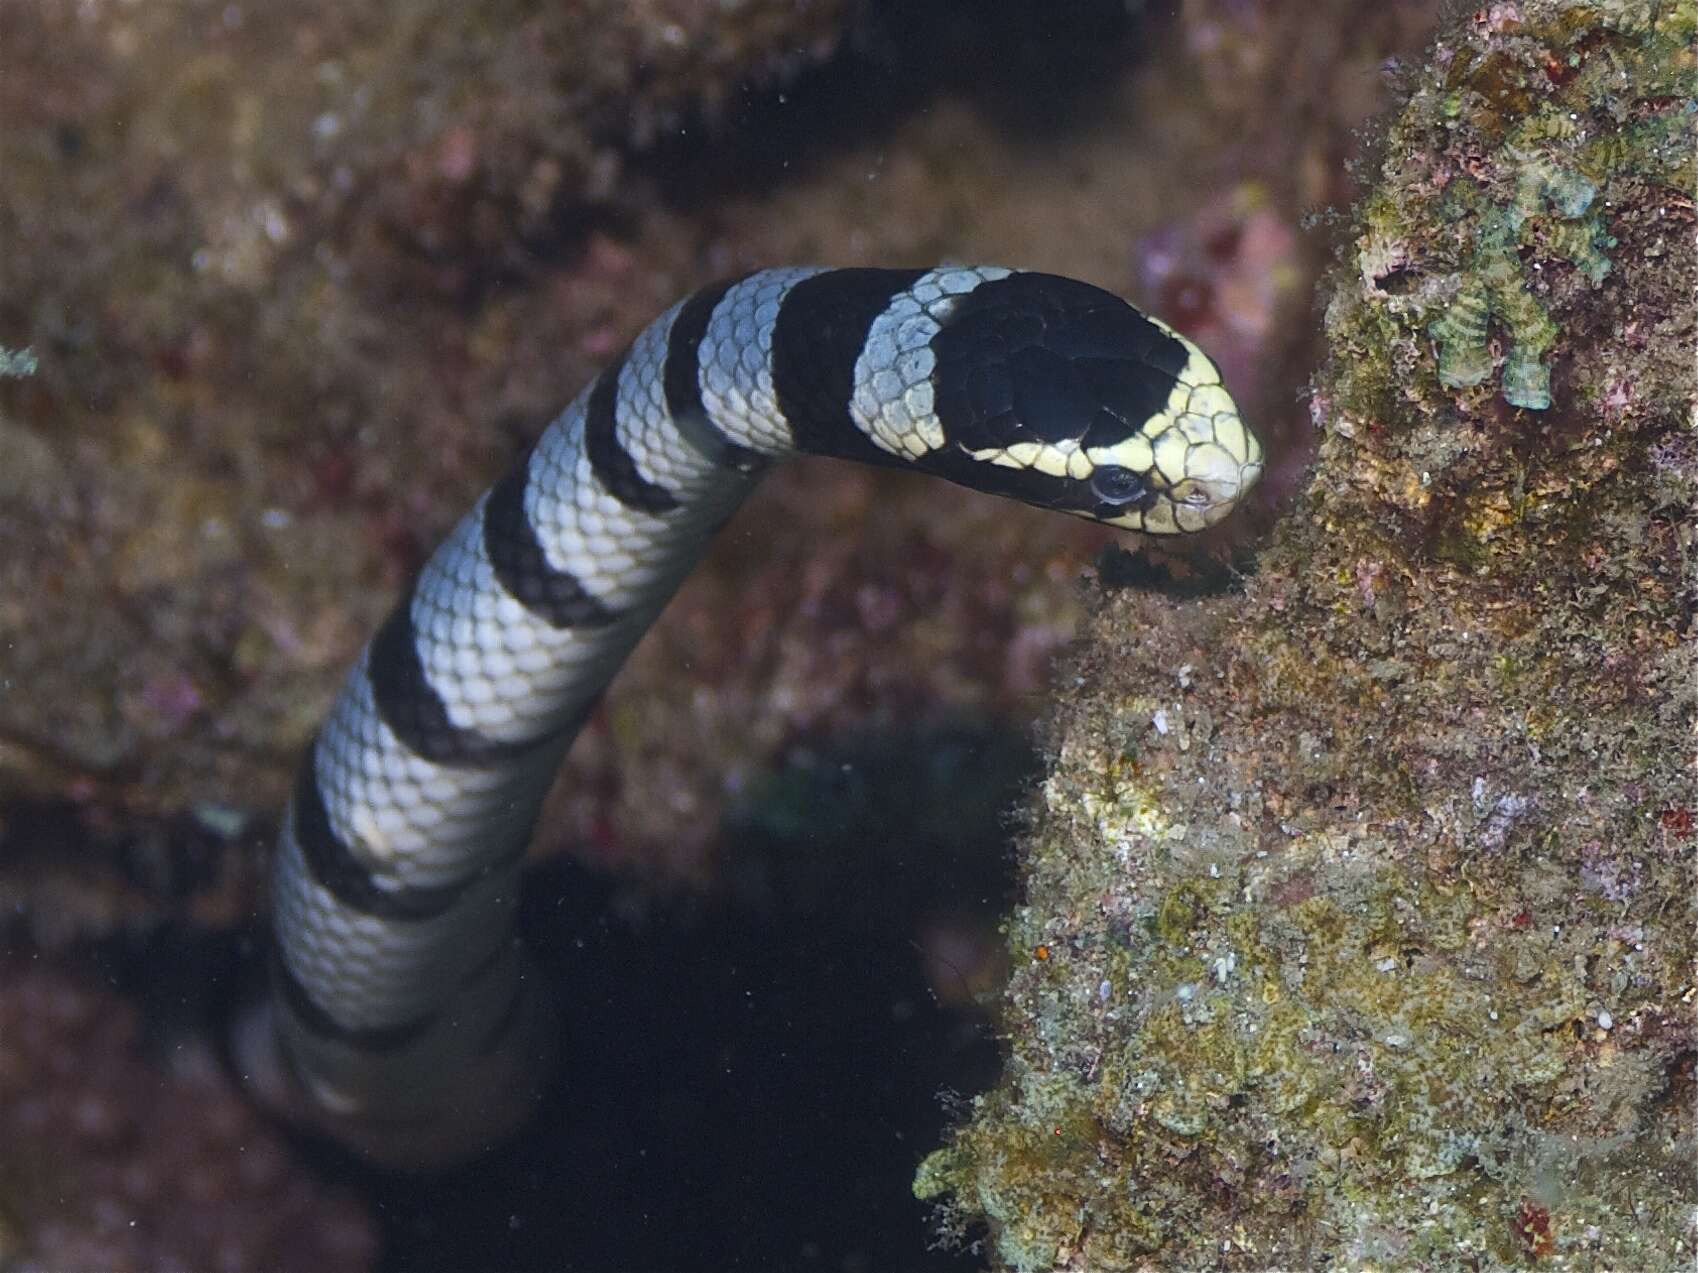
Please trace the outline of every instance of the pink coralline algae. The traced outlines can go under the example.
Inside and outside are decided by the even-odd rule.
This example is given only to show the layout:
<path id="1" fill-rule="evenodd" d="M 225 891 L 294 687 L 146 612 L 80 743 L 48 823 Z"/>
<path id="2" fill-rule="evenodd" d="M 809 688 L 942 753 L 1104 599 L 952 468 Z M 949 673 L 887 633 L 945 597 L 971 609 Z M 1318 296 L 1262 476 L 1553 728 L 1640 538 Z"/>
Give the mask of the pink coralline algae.
<path id="1" fill-rule="evenodd" d="M 0 1264 L 10 1272 L 179 1270 L 337 1273 L 371 1268 L 376 1255 L 375 1227 L 355 1200 L 311 1181 L 275 1132 L 258 1121 L 209 1055 L 186 1049 L 169 1069 L 156 1066 L 140 1054 L 135 1008 L 125 1001 L 57 970 L 0 962 Z"/>
<path id="2" fill-rule="evenodd" d="M 1158 312 L 1208 350 L 1236 391 L 1253 398 L 1263 392 L 1267 366 L 1273 361 L 1270 343 L 1282 336 L 1281 316 L 1291 308 L 1302 278 L 1297 231 L 1271 206 L 1265 190 L 1248 183 L 1204 209 L 1187 226 L 1170 225 L 1144 238 L 1136 246 L 1140 293 Z"/>

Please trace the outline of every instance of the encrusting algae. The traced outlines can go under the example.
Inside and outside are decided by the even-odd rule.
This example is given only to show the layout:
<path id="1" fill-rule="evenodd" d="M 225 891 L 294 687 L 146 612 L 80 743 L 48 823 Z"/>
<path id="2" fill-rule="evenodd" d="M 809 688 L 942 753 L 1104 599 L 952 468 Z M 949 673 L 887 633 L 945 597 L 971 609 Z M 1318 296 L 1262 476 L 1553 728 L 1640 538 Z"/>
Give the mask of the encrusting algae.
<path id="1" fill-rule="evenodd" d="M 1323 441 L 1308 488 L 1265 550 L 1244 595 L 1196 601 L 1106 589 L 1048 740 L 1055 759 L 1025 844 L 1026 899 L 1007 927 L 1016 966 L 1002 1008 L 1009 1055 L 1003 1083 L 921 1168 L 915 1185 L 957 1237 L 985 1228 L 997 1267 L 1029 1271 L 1197 1268 L 1691 1269 L 1698 1195 L 1698 944 L 1695 722 L 1698 705 L 1698 411 L 1695 407 L 1694 153 L 1698 153 L 1698 4 L 1520 1 L 1460 13 L 1441 36 L 1383 142 L 1379 173 L 1332 279 L 1325 323 L 1330 354 L 1311 401 Z"/>

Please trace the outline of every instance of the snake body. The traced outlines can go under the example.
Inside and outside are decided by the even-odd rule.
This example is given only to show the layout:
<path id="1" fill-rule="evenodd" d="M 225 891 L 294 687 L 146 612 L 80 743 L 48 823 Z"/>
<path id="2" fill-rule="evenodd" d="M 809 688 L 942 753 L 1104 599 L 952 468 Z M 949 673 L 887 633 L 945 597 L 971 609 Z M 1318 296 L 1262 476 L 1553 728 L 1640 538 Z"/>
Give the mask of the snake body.
<path id="1" fill-rule="evenodd" d="M 519 863 L 551 776 L 604 687 L 769 461 L 804 452 L 910 469 L 1136 531 L 1168 535 L 1200 530 L 1221 520 L 1261 474 L 1262 452 L 1206 356 L 1189 341 L 1111 294 L 1079 281 L 994 267 L 926 269 L 772 269 L 698 291 L 656 319 L 578 397 L 453 529 L 359 657 L 302 762 L 274 861 L 271 1050 L 298 1109 L 364 1152 L 411 1161 L 469 1154 L 508 1130 L 529 1109 L 554 1031 L 547 999 L 527 978 L 513 932 Z"/>

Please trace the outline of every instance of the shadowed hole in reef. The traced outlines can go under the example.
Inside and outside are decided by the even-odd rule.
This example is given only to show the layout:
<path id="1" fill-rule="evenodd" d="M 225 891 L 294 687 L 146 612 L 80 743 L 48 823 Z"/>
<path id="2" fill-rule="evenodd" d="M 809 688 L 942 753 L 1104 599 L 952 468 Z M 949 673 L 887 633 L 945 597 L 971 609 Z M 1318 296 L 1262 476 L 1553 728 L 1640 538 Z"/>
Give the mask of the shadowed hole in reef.
<path id="1" fill-rule="evenodd" d="M 474 316 L 498 287 L 534 285 L 553 263 L 575 259 L 594 235 L 628 243 L 641 235 L 656 201 L 710 227 L 726 211 L 719 206 L 780 188 L 834 156 L 893 135 L 905 121 L 947 98 L 962 102 L 1015 144 L 1047 152 L 1066 134 L 1098 128 L 1124 74 L 1145 56 L 1176 0 L 1070 0 L 1062 6 L 1024 0 L 864 0 L 829 54 L 817 61 L 801 47 L 773 57 L 725 92 L 645 104 L 641 91 L 588 127 L 616 179 L 563 182 L 540 215 L 521 188 L 498 182 L 487 190 L 470 184 L 442 192 L 444 220 L 416 223 L 412 212 L 382 221 L 386 241 L 420 271 L 388 277 L 385 287 L 423 287 Z M 636 127 L 631 107 L 640 105 L 647 125 Z"/>
<path id="2" fill-rule="evenodd" d="M 790 764 L 753 785 L 726 818 L 724 887 L 715 899 L 648 904 L 635 919 L 617 884 L 557 860 L 527 874 L 521 928 L 564 1008 L 564 1061 L 544 1107 L 517 1145 L 446 1176 L 412 1178 L 372 1174 L 323 1149 L 325 1171 L 350 1174 L 377 1205 L 390 1273 L 442 1270 L 826 1270 L 943 1273 L 980 1267 L 971 1254 L 930 1250 L 929 1213 L 909 1192 L 917 1161 L 938 1143 L 948 1117 L 939 1093 L 981 1091 L 995 1080 L 999 1058 L 992 1030 L 966 987 L 997 984 L 995 969 L 970 967 L 971 929 L 990 964 L 1001 951 L 995 928 L 1012 884 L 1008 814 L 1029 787 L 1036 763 L 1019 736 L 975 727 L 875 736 L 793 751 Z"/>
<path id="3" fill-rule="evenodd" d="M 310 1171 L 362 1197 L 382 1229 L 383 1271 L 578 1270 L 588 1273 L 700 1273 L 724 1269 L 959 1273 L 982 1266 L 972 1253 L 931 1250 L 930 1213 L 909 1192 L 914 1168 L 958 1115 L 939 1097 L 985 1090 L 999 1071 L 994 1032 L 973 998 L 1001 985 L 999 924 L 1013 881 L 1009 818 L 1036 780 L 1037 762 L 1019 733 L 975 724 L 795 746 L 786 764 L 752 784 L 725 817 L 722 883 L 715 897 L 632 903 L 630 887 L 557 858 L 527 873 L 521 919 L 524 940 L 564 1010 L 563 1062 L 544 1106 L 517 1143 L 479 1162 L 435 1177 L 382 1173 L 321 1142 L 297 1139 Z M 167 899 L 199 897 L 208 861 L 256 868 L 269 835 L 257 824 L 222 837 L 184 821 L 114 839 L 111 875 L 156 882 L 159 922 L 84 935 L 58 956 L 141 1005 L 146 1053 L 167 1068 L 187 1040 L 223 1039 L 263 985 L 264 954 L 251 928 L 201 927 Z M 98 836 L 65 809 L 13 822 L 0 847 L 33 841 L 83 859 Z M 167 880 L 131 861 L 148 836 L 190 856 Z M 21 954 L 31 947 L 23 924 L 3 944 Z"/>
<path id="4" fill-rule="evenodd" d="M 876 0 L 862 6 L 837 52 L 798 76 L 744 89 L 708 127 L 698 118 L 679 119 L 661 132 L 632 166 L 654 178 L 668 203 L 695 210 L 729 196 L 772 188 L 831 151 L 884 135 L 942 95 L 963 98 L 1013 137 L 1052 147 L 1058 133 L 1092 125 L 1119 78 L 1141 55 L 1149 21 L 1163 17 L 1169 5 L 1145 5 L 1134 0 L 1071 0 L 1065 5 L 1034 5 L 1028 0 Z"/>

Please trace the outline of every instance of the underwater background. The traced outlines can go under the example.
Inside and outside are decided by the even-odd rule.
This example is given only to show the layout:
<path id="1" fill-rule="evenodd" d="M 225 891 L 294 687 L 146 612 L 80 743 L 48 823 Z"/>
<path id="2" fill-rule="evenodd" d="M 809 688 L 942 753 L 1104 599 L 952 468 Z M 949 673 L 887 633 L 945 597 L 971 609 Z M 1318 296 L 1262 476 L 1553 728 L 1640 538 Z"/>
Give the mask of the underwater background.
<path id="1" fill-rule="evenodd" d="M 0 14 L 0 1270 L 1024 1270 L 1238 1267 L 1689 1268 L 1693 1249 L 1693 551 L 1691 3 L 1024 3 L 1020 0 L 273 4 L 32 0 Z M 1162 546 L 910 477 L 810 459 L 769 475 L 632 659 L 574 748 L 536 832 L 522 931 L 569 1007 L 560 1080 L 521 1141 L 446 1175 L 383 1174 L 259 1114 L 229 1076 L 228 1029 L 263 985 L 266 861 L 294 766 L 349 661 L 433 543 L 552 415 L 654 315 L 707 281 L 771 265 L 996 262 L 1086 278 L 1165 318 L 1211 353 L 1273 461 L 1249 511 L 1194 543 Z"/>

